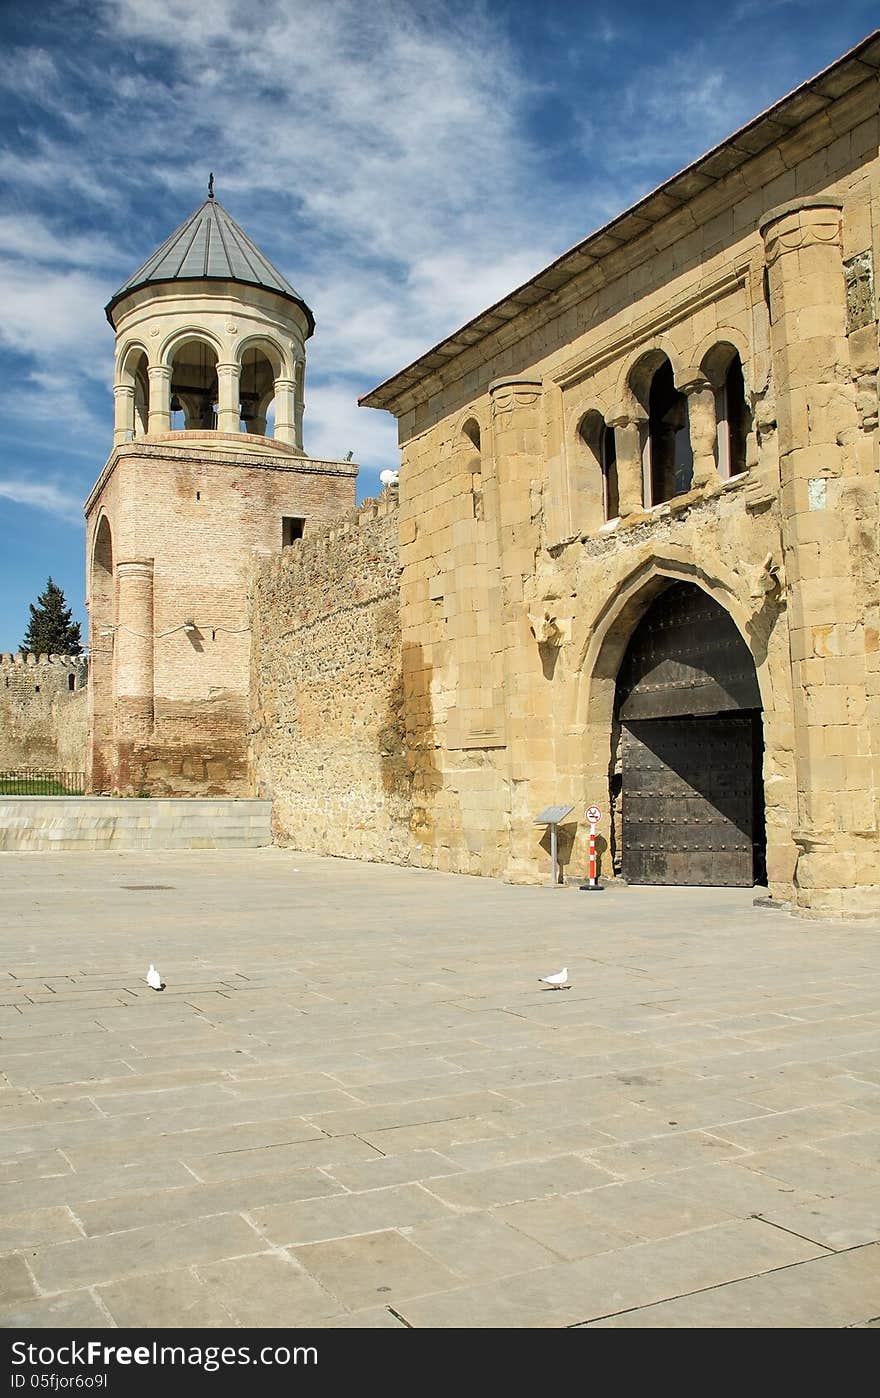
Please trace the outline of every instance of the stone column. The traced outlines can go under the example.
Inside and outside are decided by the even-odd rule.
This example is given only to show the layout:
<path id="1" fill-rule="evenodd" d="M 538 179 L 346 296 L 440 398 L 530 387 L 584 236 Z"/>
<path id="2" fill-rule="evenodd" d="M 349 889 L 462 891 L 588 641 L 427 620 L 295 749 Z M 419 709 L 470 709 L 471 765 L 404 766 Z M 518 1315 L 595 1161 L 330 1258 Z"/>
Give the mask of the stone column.
<path id="1" fill-rule="evenodd" d="M 609 425 L 614 428 L 619 494 L 619 510 L 621 518 L 642 511 L 648 503 L 643 499 L 643 440 L 645 420 L 629 416 L 622 416 L 609 421 Z"/>
<path id="2" fill-rule="evenodd" d="M 301 445 L 297 438 L 295 398 L 296 385 L 294 378 L 280 377 L 275 380 L 275 439 L 294 447 Z"/>
<path id="3" fill-rule="evenodd" d="M 794 879 L 797 906 L 814 915 L 875 914 L 880 911 L 880 859 L 872 778 L 878 736 L 867 721 L 866 609 L 869 590 L 859 572 L 859 543 L 848 524 L 866 499 L 876 499 L 876 487 L 861 473 L 846 332 L 846 301 L 841 249 L 841 201 L 824 197 L 803 199 L 773 210 L 761 224 L 770 283 L 772 368 L 777 404 L 781 494 L 781 528 L 788 588 L 788 615 L 792 669 L 799 828 L 793 832 L 799 855 Z"/>
<path id="4" fill-rule="evenodd" d="M 152 725 L 154 696 L 154 676 L 153 559 L 120 561 L 117 565 L 116 694 L 117 710 L 117 735 L 121 740 L 143 737 Z"/>
<path id="5" fill-rule="evenodd" d="M 240 402 L 240 366 L 234 362 L 217 363 L 218 393 L 218 406 L 217 431 L 239 434 L 241 413 Z"/>
<path id="6" fill-rule="evenodd" d="M 150 389 L 149 400 L 148 433 L 152 435 L 168 433 L 171 429 L 170 390 L 172 371 L 170 365 L 149 366 L 148 372 Z"/>
<path id="7" fill-rule="evenodd" d="M 680 390 L 687 396 L 690 441 L 693 455 L 693 488 L 702 488 L 721 485 L 721 478 L 717 468 L 715 453 L 717 441 L 717 420 L 714 388 L 706 379 L 699 378 L 682 385 Z"/>
<path id="8" fill-rule="evenodd" d="M 295 434 L 294 443 L 300 451 L 303 447 L 303 432 L 305 380 L 306 362 L 304 358 L 295 363 L 295 380 L 296 384 L 294 403 Z"/>
<path id="9" fill-rule="evenodd" d="M 134 433 L 134 385 L 116 384 L 113 389 L 114 397 L 114 426 L 113 443 L 115 447 L 133 439 Z"/>

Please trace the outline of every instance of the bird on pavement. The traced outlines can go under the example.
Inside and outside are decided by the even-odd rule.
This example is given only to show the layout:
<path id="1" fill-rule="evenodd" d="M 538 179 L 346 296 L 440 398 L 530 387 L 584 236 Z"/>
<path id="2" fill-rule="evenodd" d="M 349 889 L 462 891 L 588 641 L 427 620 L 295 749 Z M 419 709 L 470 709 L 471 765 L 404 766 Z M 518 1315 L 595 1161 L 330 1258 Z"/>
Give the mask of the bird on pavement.
<path id="1" fill-rule="evenodd" d="M 550 976 L 539 978 L 540 983 L 545 985 L 552 989 L 557 990 L 566 988 L 570 988 L 568 984 L 568 968 L 564 967 L 561 971 Z"/>
<path id="2" fill-rule="evenodd" d="M 154 990 L 159 991 L 164 989 L 164 983 L 161 976 L 151 962 L 146 977 L 146 982 Z"/>

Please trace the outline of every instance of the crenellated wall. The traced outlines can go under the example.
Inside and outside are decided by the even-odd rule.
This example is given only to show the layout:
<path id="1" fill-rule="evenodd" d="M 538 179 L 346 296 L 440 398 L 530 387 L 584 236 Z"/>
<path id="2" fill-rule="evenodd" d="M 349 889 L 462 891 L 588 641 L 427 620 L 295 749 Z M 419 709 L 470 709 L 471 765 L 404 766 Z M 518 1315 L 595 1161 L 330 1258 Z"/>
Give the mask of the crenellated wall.
<path id="1" fill-rule="evenodd" d="M 88 738 L 87 687 L 88 661 L 82 656 L 46 655 L 1 653 L 0 658 L 0 769 L 32 768 L 47 771 L 85 772 Z"/>
<path id="2" fill-rule="evenodd" d="M 398 863 L 408 863 L 411 777 L 405 748 L 400 637 L 398 519 L 396 491 L 386 491 L 382 497 L 321 526 L 274 558 L 260 561 L 252 602 L 252 684 L 251 781 L 254 794 L 272 798 L 274 830 L 277 842 L 319 852 Z"/>

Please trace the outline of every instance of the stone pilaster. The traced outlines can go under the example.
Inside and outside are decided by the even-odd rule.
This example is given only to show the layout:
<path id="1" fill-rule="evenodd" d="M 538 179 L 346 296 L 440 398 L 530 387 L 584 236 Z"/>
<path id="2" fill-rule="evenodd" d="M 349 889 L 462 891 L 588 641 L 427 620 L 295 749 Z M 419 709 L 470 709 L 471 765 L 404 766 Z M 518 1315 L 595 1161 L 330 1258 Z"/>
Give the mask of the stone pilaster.
<path id="1" fill-rule="evenodd" d="M 149 366 L 148 372 L 150 389 L 149 400 L 148 434 L 153 435 L 165 433 L 171 430 L 170 390 L 172 371 L 170 365 Z"/>
<path id="2" fill-rule="evenodd" d="M 642 458 L 644 426 L 644 420 L 624 415 L 610 421 L 609 425 L 614 428 L 619 498 L 619 511 L 621 518 L 640 512 L 646 506 L 643 497 L 643 462 Z"/>
<path id="3" fill-rule="evenodd" d="M 535 378 L 509 377 L 494 381 L 489 387 L 493 417 L 493 443 L 497 490 L 497 520 L 499 555 L 501 562 L 501 628 L 504 651 L 504 705 L 510 792 L 510 844 L 506 876 L 513 882 L 533 879 L 539 831 L 533 823 L 536 812 L 551 801 L 555 784 L 555 767 L 550 718 L 551 705 L 550 686 L 542 681 L 540 654 L 530 627 L 523 582 L 533 574 L 541 537 L 534 506 L 543 479 L 542 382 Z"/>
<path id="4" fill-rule="evenodd" d="M 828 197 L 801 200 L 772 211 L 761 225 L 770 283 L 772 368 L 778 412 L 781 524 L 786 571 L 794 706 L 799 829 L 793 832 L 799 855 L 795 878 L 796 905 L 814 915 L 854 915 L 880 912 L 880 864 L 872 774 L 877 736 L 867 722 L 866 589 L 859 575 L 849 518 L 865 499 L 876 501 L 876 487 L 867 479 L 859 480 L 859 455 L 852 445 L 856 424 L 846 333 L 840 201 Z"/>

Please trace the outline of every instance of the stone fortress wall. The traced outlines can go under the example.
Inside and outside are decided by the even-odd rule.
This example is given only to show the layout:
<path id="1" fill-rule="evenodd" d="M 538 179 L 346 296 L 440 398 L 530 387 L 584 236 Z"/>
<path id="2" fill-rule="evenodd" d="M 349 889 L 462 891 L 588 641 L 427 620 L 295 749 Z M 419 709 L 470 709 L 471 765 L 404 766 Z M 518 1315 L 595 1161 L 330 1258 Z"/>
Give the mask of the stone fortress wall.
<path id="1" fill-rule="evenodd" d="M 382 496 L 312 530 L 280 554 L 259 563 L 252 599 L 252 675 L 251 788 L 257 796 L 272 798 L 275 839 L 280 843 L 311 851 L 393 863 L 409 863 L 410 775 L 405 748 L 399 603 L 398 517 L 396 491 L 386 491 Z"/>
<path id="2" fill-rule="evenodd" d="M 85 772 L 88 739 L 87 682 L 88 662 L 84 656 L 43 655 L 1 653 L 0 658 L 0 769 L 32 768 L 44 771 Z"/>

